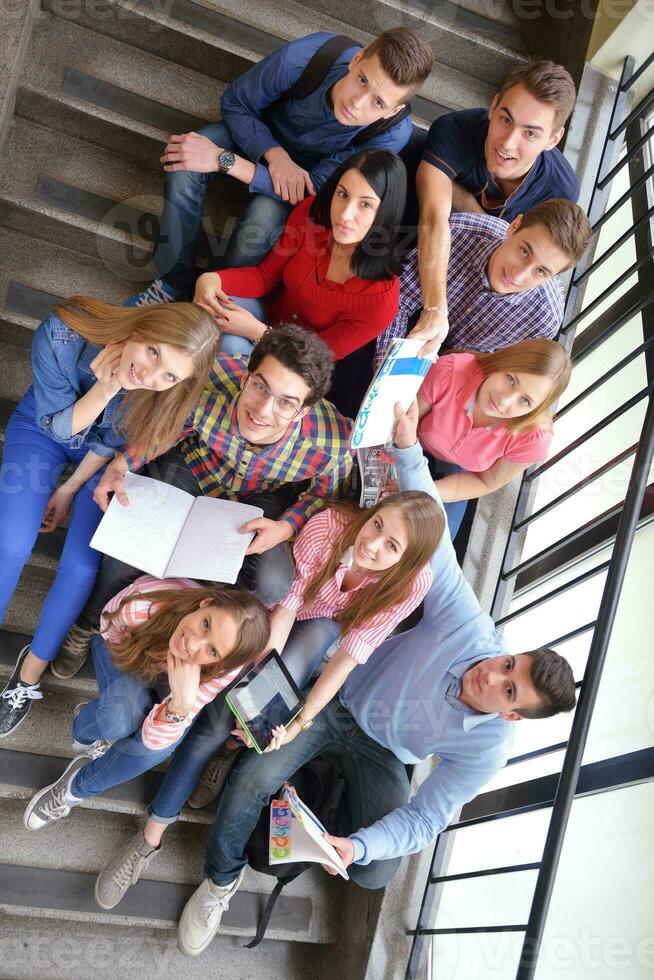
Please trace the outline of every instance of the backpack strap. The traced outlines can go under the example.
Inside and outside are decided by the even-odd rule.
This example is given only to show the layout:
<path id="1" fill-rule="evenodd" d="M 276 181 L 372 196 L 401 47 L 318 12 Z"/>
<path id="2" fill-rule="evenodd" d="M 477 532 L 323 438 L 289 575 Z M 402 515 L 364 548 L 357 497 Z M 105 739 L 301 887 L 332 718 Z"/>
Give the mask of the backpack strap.
<path id="1" fill-rule="evenodd" d="M 260 919 L 254 938 L 242 948 L 254 948 L 261 942 L 264 937 L 271 916 L 278 898 L 286 884 L 293 880 L 297 875 L 286 878 L 279 878 L 270 896 Z"/>
<path id="2" fill-rule="evenodd" d="M 400 112 L 389 118 L 382 118 L 373 123 L 358 133 L 352 141 L 353 145 L 358 146 L 381 134 L 411 115 L 411 106 L 409 102 Z"/>
<path id="3" fill-rule="evenodd" d="M 337 58 L 346 50 L 357 45 L 356 41 L 344 35 L 334 35 L 321 45 L 313 55 L 299 78 L 289 90 L 281 95 L 277 101 L 281 102 L 293 98 L 303 98 L 313 93 L 320 85 Z"/>

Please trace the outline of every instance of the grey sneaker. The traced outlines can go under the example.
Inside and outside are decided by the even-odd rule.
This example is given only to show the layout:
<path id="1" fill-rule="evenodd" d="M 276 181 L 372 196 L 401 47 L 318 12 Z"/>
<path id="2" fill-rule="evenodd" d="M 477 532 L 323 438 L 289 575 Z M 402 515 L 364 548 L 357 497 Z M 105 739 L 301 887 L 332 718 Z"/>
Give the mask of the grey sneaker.
<path id="1" fill-rule="evenodd" d="M 209 945 L 219 928 L 222 915 L 228 908 L 229 902 L 241 883 L 245 872 L 245 866 L 235 881 L 225 888 L 220 888 L 206 878 L 186 903 L 178 927 L 178 948 L 185 956 L 192 957 L 200 955 Z"/>
<path id="2" fill-rule="evenodd" d="M 236 760 L 240 755 L 240 749 L 230 750 L 224 745 L 212 758 L 204 770 L 195 789 L 188 800 L 188 805 L 193 808 L 202 808 L 218 797 Z"/>
<path id="3" fill-rule="evenodd" d="M 57 781 L 41 790 L 32 798 L 28 804 L 23 817 L 23 822 L 26 828 L 32 830 L 39 830 L 52 823 L 67 816 L 72 808 L 83 801 L 72 801 L 66 795 L 71 782 L 79 770 L 89 763 L 89 758 L 85 755 L 76 757 L 72 760 Z"/>
<path id="4" fill-rule="evenodd" d="M 98 739 L 91 743 L 82 743 L 73 737 L 72 744 L 73 751 L 84 754 L 93 761 L 104 755 L 113 743 L 113 740 L 102 739 Z M 84 701 L 75 706 L 73 714 L 73 722 L 81 710 L 81 709 L 90 702 Z"/>
<path id="5" fill-rule="evenodd" d="M 156 848 L 146 842 L 141 830 L 133 836 L 99 874 L 96 880 L 95 889 L 95 896 L 97 904 L 102 908 L 106 910 L 112 909 L 120 902 L 130 886 L 136 884 L 141 874 L 148 865 L 154 855 L 161 851 L 162 845 Z"/>
<path id="6" fill-rule="evenodd" d="M 60 679 L 69 679 L 78 673 L 90 653 L 92 636 L 95 631 L 74 624 L 66 636 L 56 659 L 51 662 L 50 669 L 54 676 Z"/>

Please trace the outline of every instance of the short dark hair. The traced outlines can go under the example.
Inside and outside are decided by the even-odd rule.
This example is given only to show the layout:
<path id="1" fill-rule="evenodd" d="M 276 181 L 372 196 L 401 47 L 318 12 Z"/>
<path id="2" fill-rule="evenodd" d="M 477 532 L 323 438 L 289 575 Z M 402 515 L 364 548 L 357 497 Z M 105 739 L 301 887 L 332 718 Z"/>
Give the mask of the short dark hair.
<path id="1" fill-rule="evenodd" d="M 402 270 L 398 247 L 398 236 L 406 202 L 407 184 L 406 167 L 398 155 L 386 150 L 374 149 L 359 152 L 346 159 L 323 184 L 311 206 L 309 217 L 313 222 L 331 229 L 330 210 L 332 199 L 344 174 L 351 169 L 356 170 L 364 177 L 381 202 L 370 230 L 352 253 L 351 271 L 362 279 L 377 280 L 391 279 Z"/>
<path id="2" fill-rule="evenodd" d="M 550 234 L 554 242 L 569 258 L 569 265 L 565 268 L 570 268 L 578 263 L 589 244 L 593 233 L 591 225 L 585 212 L 579 205 L 567 199 L 554 198 L 540 203 L 523 214 L 520 226 L 521 230 L 537 224 L 542 224 Z"/>
<path id="3" fill-rule="evenodd" d="M 539 60 L 516 66 L 511 70 L 504 83 L 498 97 L 498 106 L 507 90 L 521 83 L 536 100 L 552 105 L 555 111 L 553 130 L 558 130 L 565 124 L 572 112 L 576 99 L 576 91 L 574 82 L 569 72 L 562 65 L 546 60 Z"/>
<path id="4" fill-rule="evenodd" d="M 366 58 L 377 54 L 384 70 L 396 85 L 407 88 L 409 98 L 421 86 L 429 75 L 433 65 L 434 57 L 432 49 L 413 29 L 405 27 L 397 27 L 385 31 L 377 37 L 364 49 L 362 57 Z"/>
<path id="5" fill-rule="evenodd" d="M 550 717 L 562 712 L 572 711 L 576 704 L 574 675 L 568 661 L 554 650 L 546 647 L 530 651 L 525 654 L 531 658 L 531 682 L 541 698 L 541 702 L 536 708 L 522 709 L 518 712 L 522 717 L 530 719 L 541 719 Z"/>
<path id="6" fill-rule="evenodd" d="M 334 366 L 334 357 L 327 345 L 313 332 L 292 324 L 282 324 L 267 331 L 254 347 L 249 358 L 248 369 L 250 375 L 256 371 L 266 356 L 272 356 L 288 370 L 300 376 L 309 387 L 310 392 L 304 402 L 305 405 L 312 405 L 325 395 L 330 388 Z"/>

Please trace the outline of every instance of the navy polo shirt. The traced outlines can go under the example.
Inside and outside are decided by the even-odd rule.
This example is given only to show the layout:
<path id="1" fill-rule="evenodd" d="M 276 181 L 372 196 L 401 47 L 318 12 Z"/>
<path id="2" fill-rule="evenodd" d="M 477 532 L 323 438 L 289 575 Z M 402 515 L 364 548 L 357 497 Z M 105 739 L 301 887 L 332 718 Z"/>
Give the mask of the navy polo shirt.
<path id="1" fill-rule="evenodd" d="M 489 122 L 487 109 L 479 108 L 450 113 L 435 120 L 429 131 L 423 153 L 423 160 L 435 166 L 453 180 L 463 185 L 480 203 L 486 212 L 510 221 L 546 200 L 553 198 L 562 198 L 577 202 L 579 195 L 579 181 L 570 164 L 556 147 L 539 155 L 517 190 L 507 200 L 487 170 L 484 154 L 484 148 Z"/>

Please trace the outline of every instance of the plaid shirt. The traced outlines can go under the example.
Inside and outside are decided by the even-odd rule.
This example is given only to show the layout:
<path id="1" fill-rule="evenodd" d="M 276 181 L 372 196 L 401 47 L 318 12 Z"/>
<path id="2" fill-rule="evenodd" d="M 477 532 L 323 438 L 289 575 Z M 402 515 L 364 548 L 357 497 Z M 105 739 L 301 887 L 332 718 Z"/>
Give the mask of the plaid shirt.
<path id="1" fill-rule="evenodd" d="M 333 405 L 323 398 L 298 422 L 291 422 L 284 436 L 272 445 L 260 446 L 251 444 L 239 434 L 236 417 L 236 406 L 242 382 L 247 373 L 247 357 L 220 354 L 216 359 L 210 379 L 185 435 L 181 447 L 186 462 L 194 474 L 204 495 L 239 499 L 257 492 L 274 490 L 285 484 L 310 481 L 297 500 L 282 516 L 296 531 L 331 498 L 341 495 L 348 482 L 353 462 L 348 446 L 352 423 L 337 412 Z"/>
<path id="2" fill-rule="evenodd" d="M 555 276 L 532 289 L 512 294 L 502 294 L 492 290 L 485 272 L 490 256 L 506 237 L 507 222 L 490 215 L 460 212 L 450 216 L 451 250 L 447 274 L 447 289 L 449 332 L 446 341 L 447 348 L 469 348 L 485 352 L 490 352 L 522 340 L 539 337 L 552 338 L 557 334 L 563 318 L 564 296 L 560 280 Z M 388 328 L 378 336 L 374 364 L 378 369 L 392 339 L 406 336 L 409 318 L 423 307 L 416 248 L 408 254 L 405 267 L 400 277 L 400 304 L 398 313 Z"/>

